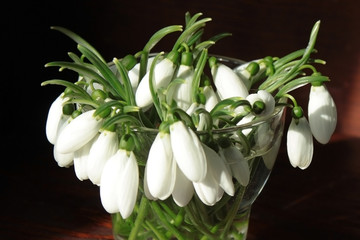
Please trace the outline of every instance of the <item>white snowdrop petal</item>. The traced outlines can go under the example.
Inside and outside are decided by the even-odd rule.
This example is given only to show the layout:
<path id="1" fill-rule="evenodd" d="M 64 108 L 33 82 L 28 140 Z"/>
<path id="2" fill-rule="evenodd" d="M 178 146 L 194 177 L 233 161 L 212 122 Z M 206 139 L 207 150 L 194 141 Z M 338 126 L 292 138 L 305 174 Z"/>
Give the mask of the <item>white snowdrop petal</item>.
<path id="1" fill-rule="evenodd" d="M 194 192 L 194 188 L 191 181 L 186 178 L 186 177 L 178 167 L 176 169 L 176 176 L 175 185 L 173 190 L 172 195 L 174 201 L 178 206 L 183 207 L 187 205 L 193 196 Z"/>
<path id="2" fill-rule="evenodd" d="M 60 123 L 62 116 L 63 118 L 62 105 L 64 100 L 61 95 L 56 98 L 56 99 L 51 105 L 48 114 L 46 124 L 46 134 L 47 138 L 50 143 L 55 144 L 56 138 L 57 140 L 58 127 Z"/>
<path id="3" fill-rule="evenodd" d="M 217 202 L 218 198 L 218 192 L 220 187 L 219 186 L 217 182 L 211 174 L 207 174 L 207 175 L 204 180 L 203 180 L 199 182 L 193 182 L 194 188 L 198 196 L 203 203 L 209 206 L 212 206 Z"/>
<path id="4" fill-rule="evenodd" d="M 116 153 L 118 149 L 118 140 L 117 133 L 105 130 L 101 132 L 101 133 L 95 142 L 92 144 L 87 162 L 87 171 L 89 179 L 96 185 L 100 184 L 100 180 L 104 165 L 108 159 Z"/>
<path id="5" fill-rule="evenodd" d="M 155 90 L 156 90 L 169 84 L 170 80 L 171 80 L 175 70 L 175 66 L 173 62 L 166 58 L 156 64 L 154 71 L 154 86 Z M 137 90 L 135 94 L 136 102 L 139 107 L 144 108 L 148 107 L 152 102 L 152 98 L 150 90 L 149 81 L 149 73 L 151 72 L 147 72 L 139 84 Z"/>
<path id="6" fill-rule="evenodd" d="M 118 191 L 119 177 L 121 173 L 121 170 L 124 166 L 124 161 L 120 158 L 124 156 L 119 151 L 107 161 L 103 169 L 103 173 L 101 177 L 100 186 L 100 194 L 101 202 L 105 210 L 109 213 L 114 213 L 119 212 L 119 210 L 116 191 Z"/>
<path id="7" fill-rule="evenodd" d="M 96 110 L 92 110 L 84 113 L 79 116 L 70 122 L 61 132 L 57 140 L 58 150 L 61 153 L 65 153 L 74 152 L 82 147 L 94 137 L 98 132 L 102 124 L 102 120 L 98 120 L 92 116 Z"/>
<path id="8" fill-rule="evenodd" d="M 337 111 L 335 103 L 333 99 L 328 91 L 324 85 L 320 86 L 311 86 L 310 95 L 309 94 L 308 112 L 309 122 L 312 133 L 316 140 L 321 143 L 324 144 L 328 143 L 332 135 L 335 130 L 337 122 Z"/>
<path id="9" fill-rule="evenodd" d="M 121 216 L 125 219 L 129 217 L 133 211 L 136 201 L 138 191 L 139 179 L 139 173 L 136 158 L 133 152 L 130 152 L 130 156 L 125 159 L 125 165 L 121 172 L 119 182 L 119 186 L 117 190 L 117 196 L 119 209 Z M 122 151 L 127 155 L 126 151 Z"/>
<path id="10" fill-rule="evenodd" d="M 287 149 L 288 155 L 290 162 L 293 167 L 298 167 L 301 169 L 306 169 L 310 164 L 312 159 L 313 153 L 313 140 L 311 132 L 310 127 L 305 117 L 299 119 L 298 125 L 294 119 L 292 119 L 287 134 Z"/>
<path id="11" fill-rule="evenodd" d="M 212 68 L 211 71 L 214 79 L 214 83 L 216 87 L 218 93 L 221 99 L 224 99 L 232 97 L 239 97 L 246 98 L 249 94 L 247 88 L 240 78 L 239 77 L 232 69 L 227 66 L 223 64 L 219 63 L 219 64 Z"/>
<path id="12" fill-rule="evenodd" d="M 167 133 L 161 133 L 160 131 L 157 135 L 150 149 L 148 158 L 146 166 L 147 182 L 149 191 L 152 196 L 159 199 L 163 200 L 170 196 L 173 190 L 175 182 L 176 163 L 173 159 L 170 140 L 170 135 Z"/>
<path id="13" fill-rule="evenodd" d="M 222 153 L 224 154 L 224 158 L 225 158 L 228 164 L 234 178 L 243 186 L 247 186 L 249 182 L 250 178 L 250 171 L 248 163 L 245 159 L 243 155 L 240 150 L 233 146 L 229 146 L 231 147 L 224 148 Z"/>
<path id="14" fill-rule="evenodd" d="M 205 178 L 207 169 L 207 164 L 205 154 L 202 146 L 200 141 L 194 132 L 186 126 L 185 126 L 183 122 L 179 121 L 174 123 L 170 127 L 170 131 L 171 145 L 173 153 L 174 158 L 178 165 L 181 170 L 190 181 L 196 182 L 200 181 Z"/>
<path id="15" fill-rule="evenodd" d="M 208 164 L 208 173 L 206 174 L 212 174 L 212 175 L 217 182 L 218 184 L 228 195 L 233 196 L 235 191 L 234 186 L 232 180 L 232 176 L 229 171 L 224 162 L 224 161 L 215 151 L 204 144 L 203 145 L 204 151 L 206 155 Z"/>
<path id="16" fill-rule="evenodd" d="M 96 136 L 89 142 L 84 146 L 75 152 L 74 153 L 74 167 L 75 173 L 78 179 L 82 181 L 88 179 L 87 162 L 91 146 L 97 138 L 97 136 Z"/>
<path id="17" fill-rule="evenodd" d="M 215 92 L 211 86 L 205 86 L 203 92 L 205 96 L 206 100 L 205 106 L 205 110 L 209 112 L 212 110 L 219 101 L 219 97 L 218 96 Z"/>
<path id="18" fill-rule="evenodd" d="M 188 109 L 192 102 L 192 96 L 191 98 L 192 88 L 192 83 L 194 74 L 194 70 L 192 66 L 182 65 L 180 65 L 176 74 L 176 78 L 184 79 L 184 83 L 180 84 L 177 85 L 175 89 L 173 94 L 173 98 L 176 102 L 178 107 L 185 111 Z"/>
<path id="19" fill-rule="evenodd" d="M 58 164 L 58 166 L 63 167 L 68 167 L 72 165 L 73 164 L 74 154 L 73 152 L 67 153 L 60 153 L 57 148 L 57 144 L 55 143 L 53 150 L 53 155 L 55 160 Z"/>

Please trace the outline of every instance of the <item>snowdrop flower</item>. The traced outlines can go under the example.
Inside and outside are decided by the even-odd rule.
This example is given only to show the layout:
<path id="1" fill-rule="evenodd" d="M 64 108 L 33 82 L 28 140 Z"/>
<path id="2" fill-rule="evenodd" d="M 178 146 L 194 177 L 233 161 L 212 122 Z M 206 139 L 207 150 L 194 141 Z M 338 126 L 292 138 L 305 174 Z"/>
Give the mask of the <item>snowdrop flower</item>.
<path id="1" fill-rule="evenodd" d="M 239 77 L 232 69 L 225 65 L 220 63 L 219 63 L 217 64 L 216 64 L 211 67 L 211 71 L 216 88 L 220 99 L 224 99 L 234 97 L 239 97 L 246 98 L 249 94 L 247 89 L 245 85 Z"/>
<path id="2" fill-rule="evenodd" d="M 89 152 L 89 156 L 87 162 L 87 170 L 88 176 L 92 183 L 98 185 L 100 184 L 101 175 L 105 164 L 110 158 L 112 156 L 117 152 L 118 148 L 118 139 L 117 134 L 118 133 L 106 130 L 103 130 L 95 142 L 93 143 Z"/>
<path id="3" fill-rule="evenodd" d="M 205 178 L 207 170 L 207 163 L 205 154 L 201 143 L 196 134 L 181 121 L 177 121 L 170 125 L 170 132 L 171 146 L 173 153 L 174 158 L 176 162 L 180 169 L 189 180 L 195 182 L 201 181 Z"/>
<path id="4" fill-rule="evenodd" d="M 275 108 L 275 101 L 273 96 L 268 92 L 264 90 L 259 90 L 257 93 L 251 94 L 246 97 L 246 101 L 247 99 L 251 105 L 254 109 L 254 105 L 256 102 L 260 102 L 264 103 L 265 108 L 259 113 L 254 113 L 258 116 L 267 116 L 273 113 Z"/>
<path id="5" fill-rule="evenodd" d="M 97 136 L 96 136 L 89 142 L 84 146 L 78 150 L 74 152 L 74 167 L 75 173 L 77 177 L 80 181 L 87 180 L 88 178 L 87 163 L 90 150 L 91 147 L 94 142 L 97 138 Z"/>
<path id="6" fill-rule="evenodd" d="M 234 186 L 232 181 L 232 177 L 228 169 L 223 160 L 214 150 L 210 148 L 205 145 L 203 145 L 204 150 L 207 158 L 208 163 L 207 168 L 208 166 L 207 175 L 203 181 L 193 183 L 195 190 L 197 194 L 203 203 L 207 205 L 212 206 L 218 201 L 220 200 L 225 190 L 228 195 L 233 196 L 234 194 Z"/>
<path id="7" fill-rule="evenodd" d="M 208 173 L 206 174 L 211 174 L 218 183 L 219 185 L 228 195 L 233 196 L 235 191 L 234 186 L 232 180 L 232 176 L 230 173 L 230 169 L 226 166 L 224 161 L 219 155 L 219 154 L 209 147 L 203 143 L 203 147 L 208 161 Z"/>
<path id="8" fill-rule="evenodd" d="M 153 197 L 163 200 L 169 197 L 173 191 L 175 183 L 176 171 L 176 163 L 173 157 L 172 148 L 171 150 L 170 134 L 163 132 L 159 132 L 156 137 L 150 149 L 145 170 L 146 174 L 146 178 L 145 179 L 149 192 Z"/>
<path id="9" fill-rule="evenodd" d="M 174 74 L 176 68 L 176 64 L 175 64 L 177 57 L 172 55 L 168 56 L 156 64 L 154 71 L 154 85 L 155 90 L 168 85 L 172 78 Z M 152 97 L 149 84 L 149 79 L 150 71 L 145 74 L 138 86 L 135 96 L 136 102 L 139 107 L 145 108 L 151 105 L 152 101 Z"/>
<path id="10" fill-rule="evenodd" d="M 58 166 L 63 167 L 68 167 L 72 165 L 73 164 L 74 156 L 74 152 L 64 153 L 59 152 L 58 149 L 57 138 L 59 137 L 56 137 L 53 150 L 53 155 L 55 160 L 58 164 Z M 59 135 L 63 130 L 72 120 L 72 118 L 70 117 L 64 117 L 67 115 L 63 115 L 59 123 L 56 136 L 57 135 Z"/>
<path id="11" fill-rule="evenodd" d="M 234 146 L 228 146 L 230 147 L 223 148 L 220 150 L 220 154 L 226 161 L 231 171 L 233 177 L 243 186 L 247 186 L 249 182 L 250 178 L 250 171 L 248 163 L 245 159 L 241 151 Z"/>
<path id="12" fill-rule="evenodd" d="M 90 110 L 80 115 L 70 122 L 61 132 L 58 138 L 56 143 L 59 153 L 67 153 L 74 152 L 82 147 L 92 139 L 98 132 L 102 124 L 102 120 L 98 119 L 93 116 L 95 110 Z"/>
<path id="13" fill-rule="evenodd" d="M 313 152 L 313 140 L 312 135 L 309 124 L 305 117 L 302 117 L 298 119 L 292 118 L 287 134 L 287 151 L 290 162 L 293 167 L 298 167 L 301 169 L 306 169 L 310 164 L 312 160 Z"/>
<path id="14" fill-rule="evenodd" d="M 106 163 L 103 170 L 103 174 L 101 175 L 100 190 L 100 196 L 103 207 L 107 212 L 112 213 L 120 212 L 121 216 L 125 219 L 130 216 L 135 206 L 138 189 L 139 179 L 139 172 L 136 157 L 132 151 L 129 152 L 120 148 Z"/>
<path id="15" fill-rule="evenodd" d="M 194 188 L 192 183 L 183 173 L 179 168 L 177 165 L 176 170 L 176 176 L 174 188 L 172 193 L 172 197 L 174 201 L 178 206 L 183 207 L 187 205 L 190 201 L 193 196 L 194 192 Z"/>
<path id="16" fill-rule="evenodd" d="M 58 164 L 59 167 L 68 167 L 72 165 L 73 163 L 74 158 L 74 154 L 73 152 L 67 153 L 60 153 L 57 148 L 57 144 L 55 144 L 53 150 L 53 155 L 55 160 Z"/>
<path id="17" fill-rule="evenodd" d="M 63 105 L 67 100 L 68 99 L 64 98 L 62 93 L 61 95 L 57 97 L 55 101 L 51 104 L 48 114 L 46 124 L 46 135 L 48 140 L 51 144 L 55 144 L 58 135 L 58 131 L 60 125 L 61 126 L 63 122 L 67 121 L 69 117 L 63 114 Z"/>
<path id="18" fill-rule="evenodd" d="M 133 68 L 128 71 L 128 76 L 132 87 L 134 91 L 135 92 L 138 86 L 139 82 L 140 64 L 141 63 L 137 63 Z M 154 57 L 150 57 L 152 58 L 148 58 L 147 67 L 147 71 L 149 71 L 151 65 L 154 59 Z M 120 81 L 122 82 L 121 78 Z"/>
<path id="19" fill-rule="evenodd" d="M 335 129 L 337 121 L 337 110 L 333 99 L 328 91 L 324 85 L 319 86 L 311 86 L 308 105 L 308 114 L 311 131 L 316 140 L 321 143 L 324 144 L 328 143 Z"/>
<path id="20" fill-rule="evenodd" d="M 210 112 L 215 106 L 219 101 L 219 97 L 218 96 L 215 92 L 213 88 L 210 86 L 205 86 L 203 90 L 204 96 L 205 94 L 206 102 L 204 107 L 206 111 Z"/>
<path id="21" fill-rule="evenodd" d="M 175 89 L 173 94 L 173 98 L 176 102 L 178 107 L 184 110 L 185 111 L 188 109 L 192 102 L 192 95 L 191 97 L 192 89 L 192 83 L 194 75 L 194 70 L 193 66 L 192 66 L 181 64 L 179 67 L 175 78 L 179 78 L 184 80 L 184 82 L 180 84 L 177 85 Z"/>

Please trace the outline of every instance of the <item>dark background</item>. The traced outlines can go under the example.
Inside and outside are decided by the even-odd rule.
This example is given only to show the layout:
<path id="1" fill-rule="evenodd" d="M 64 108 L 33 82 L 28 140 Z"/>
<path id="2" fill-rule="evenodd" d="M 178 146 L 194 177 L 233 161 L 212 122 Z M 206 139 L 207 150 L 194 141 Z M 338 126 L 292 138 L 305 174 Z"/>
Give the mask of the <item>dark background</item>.
<path id="1" fill-rule="evenodd" d="M 184 24 L 184 15 L 187 10 L 193 14 L 200 12 L 214 20 L 207 24 L 205 36 L 209 37 L 221 32 L 231 32 L 233 36 L 222 40 L 210 49 L 211 53 L 249 60 L 255 59 L 269 55 L 281 56 L 306 46 L 311 27 L 318 20 L 322 20 L 317 45 L 318 57 L 327 61 L 327 65 L 319 68 L 324 75 L 329 75 L 332 81 L 328 86 L 337 104 L 339 117 L 335 137 L 328 146 L 316 144 L 314 162 L 305 172 L 291 168 L 284 152 L 280 154 L 278 166 L 259 200 L 258 210 L 253 216 L 255 234 L 252 239 L 276 239 L 297 230 L 291 223 L 300 225 L 294 239 L 318 239 L 323 235 L 327 239 L 350 232 L 347 238 L 332 238 L 337 239 L 350 239 L 359 237 L 360 224 L 356 219 L 359 215 L 359 178 L 349 177 L 356 173 L 360 142 L 359 106 L 360 78 L 360 19 L 359 14 L 360 2 L 356 0 L 302 0 L 185 1 L 158 0 L 154 1 L 76 0 L 72 1 L 13 1 L 2 7 L 1 15 L 1 122 L 3 139 L 0 178 L 4 195 L 2 207 L 5 207 L 0 223 L 13 231 L 17 230 L 16 223 L 22 221 L 24 229 L 15 236 L 20 236 L 49 227 L 47 238 L 54 232 L 60 232 L 70 228 L 66 223 L 60 230 L 54 226 L 72 218 L 83 222 L 88 219 L 81 218 L 85 213 L 78 209 L 84 195 L 89 208 L 98 215 L 104 214 L 99 203 L 97 188 L 77 181 L 72 169 L 58 169 L 52 157 L 52 146 L 46 141 L 44 127 L 49 106 L 61 91 L 61 87 L 50 86 L 40 87 L 40 82 L 54 78 L 75 79 L 76 75 L 66 71 L 60 73 L 55 69 L 43 67 L 45 63 L 55 60 L 68 60 L 67 52 L 76 51 L 76 44 L 60 33 L 50 30 L 50 26 L 63 26 L 79 34 L 100 51 L 106 60 L 139 51 L 154 32 L 163 27 L 174 24 Z M 174 38 L 169 35 L 153 51 L 169 50 Z M 51 204 L 60 197 L 65 199 L 64 204 L 73 215 L 67 218 L 62 205 Z M 306 88 L 297 95 L 305 109 L 308 92 Z M 319 184 L 327 191 L 325 196 L 318 197 L 316 188 Z M 277 228 L 273 236 L 261 235 L 270 228 Z M 62 190 L 54 190 L 44 183 L 50 183 Z M 78 229 L 75 224 L 70 224 L 74 233 Z M 52 219 L 44 225 L 43 218 Z M 296 207 L 289 209 L 295 202 L 300 203 Z M 22 212 L 26 217 L 16 219 Z M 337 215 L 331 216 L 334 208 Z M 51 217 L 52 210 L 57 218 Z M 338 178 L 342 185 L 336 185 Z M 337 219 L 328 222 L 333 216 Z M 64 190 L 68 195 L 61 195 Z M 312 201 L 304 202 L 303 198 Z"/>

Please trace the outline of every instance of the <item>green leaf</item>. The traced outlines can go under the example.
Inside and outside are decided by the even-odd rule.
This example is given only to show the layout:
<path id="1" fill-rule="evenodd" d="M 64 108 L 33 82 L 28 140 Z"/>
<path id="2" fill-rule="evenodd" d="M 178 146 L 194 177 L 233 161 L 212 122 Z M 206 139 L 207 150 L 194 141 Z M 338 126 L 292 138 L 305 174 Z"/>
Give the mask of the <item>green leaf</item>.
<path id="1" fill-rule="evenodd" d="M 126 99 L 126 94 L 121 83 L 110 69 L 109 66 L 96 56 L 95 54 L 85 47 L 81 45 L 78 45 L 78 48 L 81 53 L 97 68 L 104 78 L 110 84 L 117 94 L 118 97 L 119 95 L 122 99 Z"/>
<path id="2" fill-rule="evenodd" d="M 118 59 L 114 58 L 114 60 L 113 61 L 117 69 L 120 74 L 121 79 L 123 80 L 123 84 L 125 88 L 126 98 L 128 105 L 136 105 L 135 96 L 128 74 L 128 73 L 124 66 Z"/>
<path id="3" fill-rule="evenodd" d="M 179 37 L 174 45 L 172 50 L 176 51 L 182 43 L 183 43 L 189 40 L 190 37 L 194 34 L 201 28 L 205 26 L 205 23 L 212 20 L 211 18 L 204 18 L 194 23 L 186 29 L 185 30 Z"/>
<path id="4" fill-rule="evenodd" d="M 307 76 L 299 78 L 290 82 L 281 88 L 279 91 L 276 95 L 276 97 L 280 98 L 285 94 L 301 86 L 314 82 L 322 82 L 329 81 L 329 79 L 327 76 L 323 76 L 319 75 L 321 76 Z"/>
<path id="5" fill-rule="evenodd" d="M 105 62 L 105 61 L 100 54 L 94 47 L 81 37 L 75 33 L 63 27 L 57 26 L 52 26 L 51 29 L 56 30 L 64 34 L 76 42 L 76 43 L 85 47 L 94 53 L 101 61 Z"/>
<path id="6" fill-rule="evenodd" d="M 171 33 L 179 31 L 182 31 L 182 26 L 180 25 L 174 25 L 166 27 L 165 27 L 159 30 L 154 34 L 152 36 L 144 47 L 143 50 L 145 52 L 150 52 L 151 50 L 162 38 Z"/>
<path id="7" fill-rule="evenodd" d="M 201 76 L 202 74 L 207 61 L 208 53 L 207 49 L 206 48 L 202 50 L 202 51 L 194 71 L 194 76 L 192 84 L 192 101 L 195 102 L 196 102 L 198 90 L 200 85 Z"/>
<path id="8" fill-rule="evenodd" d="M 76 63 L 68 62 L 56 61 L 58 62 L 51 62 L 46 64 L 45 66 L 48 67 L 57 67 L 66 68 L 74 71 L 78 73 L 78 74 L 96 81 L 102 85 L 107 89 L 114 95 L 116 92 L 108 82 L 108 81 L 101 76 L 93 70 L 89 68 L 85 65 Z"/>

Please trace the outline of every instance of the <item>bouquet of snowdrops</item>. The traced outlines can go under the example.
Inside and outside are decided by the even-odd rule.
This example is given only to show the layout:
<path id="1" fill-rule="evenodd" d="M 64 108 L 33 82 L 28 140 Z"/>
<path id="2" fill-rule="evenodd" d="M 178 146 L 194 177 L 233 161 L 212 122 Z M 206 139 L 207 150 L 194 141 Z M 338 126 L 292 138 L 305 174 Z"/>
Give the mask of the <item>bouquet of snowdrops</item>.
<path id="1" fill-rule="evenodd" d="M 170 235 L 182 239 L 181 231 L 176 229 L 178 220 L 174 215 L 171 222 L 165 215 L 170 211 L 164 204 L 170 200 L 184 210 L 191 200 L 195 197 L 206 206 L 213 206 L 224 198 L 230 199 L 240 187 L 246 187 L 249 182 L 251 168 L 247 160 L 251 158 L 251 146 L 258 144 L 254 140 L 255 131 L 243 131 L 235 136 L 231 134 L 216 140 L 211 132 L 252 123 L 271 116 L 286 107 L 290 109 L 292 120 L 287 133 L 287 149 L 291 165 L 303 169 L 309 166 L 313 153 L 313 137 L 320 143 L 326 144 L 335 130 L 337 116 L 335 104 L 325 85 L 329 78 L 320 74 L 313 65 L 326 63 L 310 56 L 317 52 L 314 48 L 320 25 L 317 21 L 313 27 L 307 47 L 280 58 L 269 56 L 245 63 L 234 70 L 220 61 L 220 57 L 209 55 L 209 48 L 229 33 L 222 33 L 206 40 L 202 40 L 205 25 L 212 19 L 202 18 L 200 13 L 191 16 L 187 12 L 185 26 L 175 25 L 166 27 L 156 32 L 139 52 L 119 59 L 115 58 L 110 62 L 106 61 L 97 50 L 81 37 L 63 27 L 52 27 L 76 41 L 80 54 L 69 53 L 70 61 L 49 62 L 46 66 L 74 70 L 79 76 L 76 82 L 57 79 L 45 81 L 42 85 L 54 84 L 66 87 L 50 107 L 46 127 L 46 134 L 50 143 L 54 144 L 54 157 L 60 167 L 74 166 L 76 176 L 81 180 L 88 179 L 100 187 L 101 203 L 108 213 L 119 213 L 122 220 L 131 219 L 135 208 L 139 219 L 146 203 L 153 201 L 152 207 L 162 220 Z M 311 83 L 307 119 L 291 91 Z M 176 32 L 181 32 L 172 49 L 157 53 L 151 53 L 152 48 L 167 35 Z M 161 231 L 145 221 L 146 226 L 160 239 Z M 141 135 L 142 131 L 152 132 L 154 137 L 150 139 Z M 130 232 L 138 231 L 139 227 L 136 218 Z M 203 233 L 209 236 L 217 231 L 204 229 Z M 144 196 L 138 204 L 139 193 Z M 266 141 L 267 131 L 262 139 Z"/>

